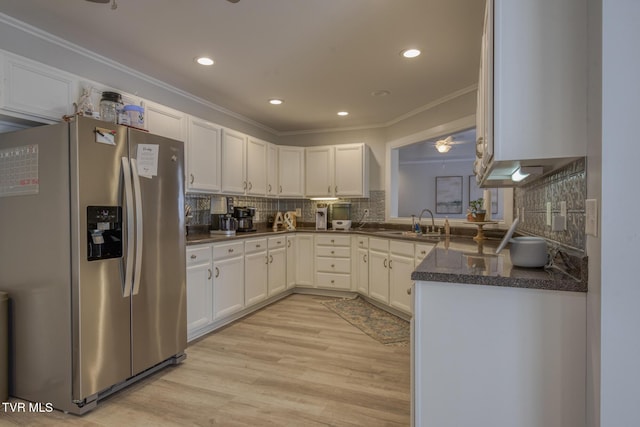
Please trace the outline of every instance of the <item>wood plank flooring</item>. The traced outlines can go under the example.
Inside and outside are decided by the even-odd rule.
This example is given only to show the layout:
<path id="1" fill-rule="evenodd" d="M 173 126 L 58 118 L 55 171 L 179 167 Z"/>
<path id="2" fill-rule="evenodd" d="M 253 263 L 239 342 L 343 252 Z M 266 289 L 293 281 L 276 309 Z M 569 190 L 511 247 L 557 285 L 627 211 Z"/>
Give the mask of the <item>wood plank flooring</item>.
<path id="1" fill-rule="evenodd" d="M 0 413 L 0 425 L 24 425 L 143 426 L 407 426 L 410 422 L 410 346 L 385 346 L 374 340 L 326 308 L 321 302 L 325 297 L 294 294 L 280 301 L 199 340 L 188 347 L 186 361 L 178 366 L 168 368 L 106 399 L 93 411 L 81 417 L 55 412 L 50 414 Z"/>

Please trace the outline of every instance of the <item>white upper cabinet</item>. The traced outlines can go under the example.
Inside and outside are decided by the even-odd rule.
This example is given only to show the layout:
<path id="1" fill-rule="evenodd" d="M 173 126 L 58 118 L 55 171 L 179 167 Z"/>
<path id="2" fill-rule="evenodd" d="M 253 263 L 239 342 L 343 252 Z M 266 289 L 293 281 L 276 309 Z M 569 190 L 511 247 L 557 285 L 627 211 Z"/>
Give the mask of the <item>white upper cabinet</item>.
<path id="1" fill-rule="evenodd" d="M 311 197 L 369 197 L 369 177 L 368 148 L 364 143 L 329 146 L 311 147 L 306 148 L 306 171 L 305 184 L 306 196 Z"/>
<path id="2" fill-rule="evenodd" d="M 190 191 L 219 192 L 221 188 L 221 136 L 222 128 L 218 126 L 196 118 L 190 117 L 189 122 L 187 146 L 187 189 Z"/>
<path id="3" fill-rule="evenodd" d="M 244 194 L 247 187 L 245 158 L 246 154 L 246 135 L 226 128 L 224 128 L 222 134 L 222 164 L 222 177 L 221 186 L 224 193 Z"/>
<path id="4" fill-rule="evenodd" d="M 266 196 L 277 196 L 278 188 L 278 146 L 273 144 L 269 143 L 267 145 L 267 181 Z"/>
<path id="5" fill-rule="evenodd" d="M 358 144 L 335 145 L 335 195 L 339 197 L 345 196 L 358 197 L 369 197 L 369 175 L 368 148 L 364 143 Z"/>
<path id="6" fill-rule="evenodd" d="M 248 137 L 246 142 L 247 146 L 246 151 L 246 194 L 264 196 L 267 192 L 267 149 L 268 143 L 264 141 L 250 137 Z"/>
<path id="7" fill-rule="evenodd" d="M 169 138 L 181 141 L 185 141 L 187 132 L 187 118 L 185 114 L 162 105 L 147 101 L 145 104 L 145 119 L 149 132 Z"/>
<path id="8" fill-rule="evenodd" d="M 5 115 L 42 123 L 52 123 L 61 121 L 63 116 L 74 113 L 73 103 L 77 101 L 77 78 L 70 74 L 24 58 L 0 52 L 0 82 L 0 112 Z"/>
<path id="9" fill-rule="evenodd" d="M 278 196 L 287 197 L 304 197 L 304 148 L 300 147 L 282 146 L 278 146 L 278 152 L 279 162 Z"/>
<path id="10" fill-rule="evenodd" d="M 322 146 L 320 147 L 309 147 L 305 149 L 305 194 L 310 197 L 329 197 L 334 195 L 334 179 L 333 175 L 334 161 L 334 148 L 331 146 Z"/>
<path id="11" fill-rule="evenodd" d="M 586 2 L 582 0 L 550 1 L 526 0 L 489 0 L 487 6 L 482 50 L 478 106 L 480 140 L 477 170 L 483 186 L 512 185 L 511 174 L 521 166 L 541 166 L 546 173 L 586 154 L 587 94 L 587 19 Z"/>

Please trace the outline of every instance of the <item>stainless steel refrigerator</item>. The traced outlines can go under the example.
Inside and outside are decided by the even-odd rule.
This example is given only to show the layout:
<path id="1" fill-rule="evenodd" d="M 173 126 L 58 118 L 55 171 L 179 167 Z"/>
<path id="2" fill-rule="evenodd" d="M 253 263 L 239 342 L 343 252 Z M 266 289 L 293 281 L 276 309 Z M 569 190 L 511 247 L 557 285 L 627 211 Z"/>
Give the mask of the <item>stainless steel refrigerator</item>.
<path id="1" fill-rule="evenodd" d="M 186 344 L 186 304 L 183 143 L 144 132 L 88 118 L 79 118 L 73 122 L 38 127 L 0 135 L 0 290 L 8 292 L 10 297 L 10 395 L 34 402 L 50 403 L 58 409 L 79 414 L 94 408 L 100 399 L 163 367 L 183 361 Z"/>

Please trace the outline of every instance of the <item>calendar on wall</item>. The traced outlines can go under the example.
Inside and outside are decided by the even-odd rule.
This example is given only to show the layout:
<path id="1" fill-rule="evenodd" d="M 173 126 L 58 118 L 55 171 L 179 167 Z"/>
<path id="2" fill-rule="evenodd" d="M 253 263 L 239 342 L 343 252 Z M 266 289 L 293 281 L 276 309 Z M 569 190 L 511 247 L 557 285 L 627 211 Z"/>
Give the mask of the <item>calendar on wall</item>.
<path id="1" fill-rule="evenodd" d="M 0 197 L 38 194 L 39 190 L 38 163 L 38 144 L 27 145 L 4 149 L 0 149 Z"/>

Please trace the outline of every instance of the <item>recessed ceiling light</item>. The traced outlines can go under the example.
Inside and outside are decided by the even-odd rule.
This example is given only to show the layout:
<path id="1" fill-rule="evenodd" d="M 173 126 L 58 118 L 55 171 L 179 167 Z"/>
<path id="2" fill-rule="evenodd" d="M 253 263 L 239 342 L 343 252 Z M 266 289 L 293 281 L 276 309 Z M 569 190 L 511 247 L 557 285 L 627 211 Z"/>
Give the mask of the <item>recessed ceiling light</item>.
<path id="1" fill-rule="evenodd" d="M 378 97 L 382 97 L 387 96 L 391 94 L 391 92 L 387 90 L 377 90 L 372 92 L 371 91 L 371 96 Z"/>
<path id="2" fill-rule="evenodd" d="M 349 113 L 346 111 L 341 111 L 337 113 L 337 115 L 342 116 L 347 116 Z"/>
<path id="3" fill-rule="evenodd" d="M 283 104 L 284 100 L 276 98 L 271 98 L 273 99 L 269 99 L 269 103 L 273 105 L 279 105 Z"/>
<path id="4" fill-rule="evenodd" d="M 213 65 L 214 63 L 213 59 L 206 57 L 202 56 L 204 57 L 197 57 L 195 60 L 198 64 L 208 66 Z"/>
<path id="5" fill-rule="evenodd" d="M 414 58 L 420 55 L 421 53 L 421 51 L 417 49 L 413 48 L 409 48 L 411 49 L 406 49 L 401 52 L 401 55 L 406 58 Z"/>

